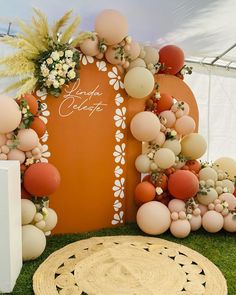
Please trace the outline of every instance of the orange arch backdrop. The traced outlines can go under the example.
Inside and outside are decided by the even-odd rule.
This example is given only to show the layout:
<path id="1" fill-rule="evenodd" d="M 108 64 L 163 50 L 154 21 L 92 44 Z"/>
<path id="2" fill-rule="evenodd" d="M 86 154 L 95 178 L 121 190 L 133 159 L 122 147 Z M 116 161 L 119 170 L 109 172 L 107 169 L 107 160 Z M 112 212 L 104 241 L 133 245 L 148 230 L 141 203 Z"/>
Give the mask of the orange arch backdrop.
<path id="1" fill-rule="evenodd" d="M 104 61 L 98 61 L 92 58 L 84 56 L 81 61 L 80 80 L 65 87 L 60 97 L 56 98 L 49 95 L 40 97 L 45 104 L 45 109 L 42 114 L 43 120 L 48 120 L 47 124 L 48 138 L 44 139 L 45 156 L 51 155 L 47 160 L 56 166 L 60 172 L 62 181 L 59 189 L 50 199 L 50 206 L 55 209 L 58 215 L 58 224 L 54 232 L 59 233 L 79 232 L 120 225 L 135 220 L 136 208 L 134 202 L 134 188 L 140 180 L 140 174 L 135 170 L 134 161 L 141 152 L 141 144 L 132 137 L 128 127 L 130 121 L 134 114 L 143 110 L 145 101 L 128 98 L 123 88 L 122 79 L 118 72 L 116 67 L 109 64 Z M 198 114 L 196 102 L 190 90 L 182 80 L 171 76 L 159 75 L 157 78 L 161 91 L 166 92 L 189 103 L 192 117 L 198 122 Z"/>

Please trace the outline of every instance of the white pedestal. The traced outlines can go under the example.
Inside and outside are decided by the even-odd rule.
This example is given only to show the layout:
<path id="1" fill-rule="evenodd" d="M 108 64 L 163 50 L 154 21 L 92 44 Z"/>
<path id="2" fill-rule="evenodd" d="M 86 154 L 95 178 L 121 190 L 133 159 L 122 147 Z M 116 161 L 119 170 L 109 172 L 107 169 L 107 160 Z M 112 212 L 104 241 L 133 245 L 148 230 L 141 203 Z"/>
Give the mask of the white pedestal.
<path id="1" fill-rule="evenodd" d="M 1 161 L 0 162 L 0 292 L 11 292 L 13 289 L 17 278 L 20 272 L 22 265 L 22 249 L 21 226 L 21 208 L 20 185 L 20 165 L 18 161 Z"/>

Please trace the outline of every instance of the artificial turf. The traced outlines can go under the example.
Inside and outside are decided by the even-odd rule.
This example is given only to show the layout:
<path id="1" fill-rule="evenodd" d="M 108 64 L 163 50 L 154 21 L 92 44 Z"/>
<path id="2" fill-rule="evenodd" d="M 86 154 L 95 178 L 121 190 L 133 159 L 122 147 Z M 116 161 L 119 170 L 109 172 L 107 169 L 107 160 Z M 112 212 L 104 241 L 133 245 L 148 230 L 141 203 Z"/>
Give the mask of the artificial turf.
<path id="1" fill-rule="evenodd" d="M 192 233 L 186 239 L 176 239 L 168 232 L 157 237 L 185 245 L 201 253 L 213 262 L 222 272 L 227 280 L 228 290 L 228 295 L 236 295 L 236 238 L 235 234 L 232 234 L 222 231 L 216 234 L 210 234 L 202 230 Z M 29 295 L 34 294 L 32 288 L 32 277 L 38 266 L 54 251 L 70 243 L 95 236 L 129 235 L 145 235 L 137 228 L 136 224 L 130 224 L 122 227 L 110 229 L 104 229 L 94 232 L 75 234 L 56 235 L 48 238 L 46 249 L 41 257 L 33 261 L 24 263 L 22 270 L 15 287 L 12 293 L 4 293 L 7 294 L 12 294 Z"/>

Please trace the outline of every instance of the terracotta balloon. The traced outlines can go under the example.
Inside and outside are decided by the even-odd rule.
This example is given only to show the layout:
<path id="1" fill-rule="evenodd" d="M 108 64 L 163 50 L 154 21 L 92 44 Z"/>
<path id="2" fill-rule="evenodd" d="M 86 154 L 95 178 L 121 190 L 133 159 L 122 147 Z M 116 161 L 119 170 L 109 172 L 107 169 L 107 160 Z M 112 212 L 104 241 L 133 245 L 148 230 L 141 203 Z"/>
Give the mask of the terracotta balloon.
<path id="1" fill-rule="evenodd" d="M 144 60 L 146 64 L 147 65 L 151 64 L 155 64 L 158 63 L 159 59 L 159 55 L 157 49 L 153 47 L 149 46 L 145 46 L 144 48 L 145 54 Z"/>
<path id="2" fill-rule="evenodd" d="M 197 159 L 203 156 L 206 151 L 207 147 L 207 144 L 203 136 L 197 133 L 191 133 L 191 134 L 184 136 L 182 140 L 181 141 L 181 154 L 187 157 L 192 160 Z"/>
<path id="3" fill-rule="evenodd" d="M 175 139 L 173 140 L 166 140 L 164 144 L 163 143 L 163 148 L 167 148 L 173 151 L 174 154 L 177 155 L 181 152 L 181 145 L 179 141 L 180 140 Z"/>
<path id="4" fill-rule="evenodd" d="M 127 70 L 128 71 L 133 68 L 136 67 L 142 67 L 146 68 L 146 65 L 143 59 L 139 58 L 136 59 L 130 62 L 129 67 Z"/>
<path id="5" fill-rule="evenodd" d="M 199 179 L 202 180 L 207 181 L 205 180 L 211 179 L 215 181 L 217 181 L 218 176 L 216 171 L 212 168 L 210 167 L 206 167 L 202 169 L 199 172 Z"/>
<path id="6" fill-rule="evenodd" d="M 177 199 L 173 199 L 169 202 L 168 207 L 170 211 L 171 212 L 175 212 L 179 213 L 181 211 L 186 211 L 185 202 L 181 200 Z"/>
<path id="7" fill-rule="evenodd" d="M 147 202 L 151 201 L 155 198 L 155 194 L 156 194 L 155 188 L 150 182 L 146 181 L 145 181 L 138 184 L 135 189 L 135 201 L 137 205 L 140 205 Z"/>
<path id="8" fill-rule="evenodd" d="M 25 160 L 25 153 L 18 149 L 14 149 L 10 150 L 10 151 L 7 156 L 8 160 L 16 160 L 20 162 L 20 164 L 23 164 Z"/>
<path id="9" fill-rule="evenodd" d="M 58 171 L 52 164 L 46 163 L 35 163 L 30 166 L 26 171 L 24 175 L 24 186 L 28 192 L 32 194 L 33 195 L 41 197 L 43 196 L 47 196 L 55 192 L 58 188 L 60 184 L 60 175 Z"/>
<path id="10" fill-rule="evenodd" d="M 234 214 L 230 213 L 228 215 L 224 217 L 224 224 L 223 226 L 224 230 L 228 231 L 229 232 L 236 232 L 236 218 L 232 215 Z"/>
<path id="11" fill-rule="evenodd" d="M 105 53 L 105 56 L 108 62 L 114 65 L 117 65 L 121 63 L 122 62 L 121 57 L 121 56 L 117 54 L 119 50 L 118 50 L 116 46 L 109 46 Z"/>
<path id="12" fill-rule="evenodd" d="M 189 221 L 185 219 L 182 220 L 180 219 L 177 220 L 172 222 L 170 226 L 170 231 L 172 234 L 174 236 L 178 238 L 183 238 L 187 237 L 190 233 L 191 229 Z"/>
<path id="13" fill-rule="evenodd" d="M 8 133 L 16 129 L 19 125 L 21 121 L 22 117 L 22 115 L 18 105 L 17 104 L 14 99 L 6 95 L 0 95 L 0 134 Z"/>
<path id="14" fill-rule="evenodd" d="M 156 101 L 155 100 L 156 104 L 155 111 L 159 113 L 164 112 L 162 111 L 170 110 L 172 105 L 173 105 L 173 100 L 172 96 L 166 93 L 160 93 L 160 99 Z"/>
<path id="15" fill-rule="evenodd" d="M 143 67 L 135 67 L 133 68 L 127 72 L 124 78 L 124 85 L 125 89 L 129 96 L 133 97 L 134 98 L 143 98 L 150 94 L 153 91 L 155 83 L 153 75 L 149 70 Z"/>
<path id="16" fill-rule="evenodd" d="M 164 64 L 165 68 L 164 72 L 170 74 L 174 75 L 178 73 L 182 68 L 184 65 L 184 54 L 182 50 L 178 47 L 173 45 L 168 45 L 163 47 L 162 47 L 159 52 L 159 59 L 160 63 Z"/>
<path id="17" fill-rule="evenodd" d="M 217 159 L 214 163 L 214 165 L 218 167 L 218 169 L 223 170 L 225 172 L 227 172 L 230 179 L 233 180 L 236 175 L 236 160 L 233 159 L 228 157 L 224 157 Z"/>
<path id="18" fill-rule="evenodd" d="M 166 206 L 160 202 L 155 201 L 151 201 L 142 205 L 139 209 L 137 213 L 137 223 L 141 230 L 146 233 L 152 235 L 156 235 L 164 233 L 170 226 L 171 221 L 170 212 Z"/>
<path id="19" fill-rule="evenodd" d="M 107 10 L 103 10 L 100 14 L 98 14 L 95 20 L 95 31 L 97 32 L 100 39 L 104 39 L 106 44 L 109 45 L 113 45 L 121 42 L 128 34 L 128 24 L 126 18 L 118 11 L 110 9 L 105 9 Z"/>
<path id="20" fill-rule="evenodd" d="M 190 172 L 191 170 L 196 172 L 198 174 L 201 168 L 201 163 L 199 161 L 195 160 L 190 160 L 186 162 L 186 164 L 189 168 Z"/>
<path id="21" fill-rule="evenodd" d="M 174 126 L 175 122 L 176 122 L 176 118 L 173 112 L 169 110 L 165 111 L 164 111 L 159 114 L 160 119 L 161 117 L 167 120 L 166 121 L 165 127 L 169 128 L 173 126 Z"/>
<path id="22" fill-rule="evenodd" d="M 29 111 L 34 115 L 36 115 L 38 111 L 38 103 L 36 97 L 31 94 L 26 94 L 22 96 L 17 102 L 19 103 L 23 100 L 25 100 L 27 103 L 29 107 Z"/>
<path id="23" fill-rule="evenodd" d="M 99 50 L 98 45 L 99 47 L 99 41 L 97 36 L 95 35 L 94 34 L 93 38 L 89 38 L 85 40 L 80 44 L 79 45 L 82 52 L 86 55 L 91 56 L 95 56 L 99 54 Z"/>
<path id="24" fill-rule="evenodd" d="M 0 134 L 0 147 L 6 144 L 7 140 L 7 138 L 5 134 Z"/>
<path id="25" fill-rule="evenodd" d="M 166 138 L 164 133 L 163 132 L 159 132 L 157 136 L 152 142 L 153 144 L 157 144 L 160 148 L 164 143 Z"/>
<path id="26" fill-rule="evenodd" d="M 34 117 L 34 119 L 30 126 L 30 128 L 34 130 L 37 134 L 40 139 L 45 133 L 46 131 L 46 124 L 38 117 Z"/>
<path id="27" fill-rule="evenodd" d="M 185 115 L 176 120 L 175 125 L 175 129 L 178 133 L 182 135 L 186 135 L 191 133 L 194 132 L 196 125 L 194 119 L 192 117 Z"/>
<path id="28" fill-rule="evenodd" d="M 168 189 L 171 195 L 178 199 L 185 200 L 195 196 L 197 194 L 199 187 L 199 183 L 198 179 L 192 172 L 185 170 L 179 170 L 170 175 L 168 183 Z"/>
<path id="29" fill-rule="evenodd" d="M 39 139 L 37 133 L 32 129 L 22 129 L 18 131 L 17 138 L 19 142 L 19 143 L 17 147 L 19 150 L 24 151 L 29 151 L 33 149 L 38 145 L 39 141 Z"/>
<path id="30" fill-rule="evenodd" d="M 150 172 L 150 166 L 151 162 L 148 156 L 143 154 L 141 155 L 140 155 L 136 158 L 135 162 L 135 166 L 137 170 L 141 173 L 146 173 Z"/>
<path id="31" fill-rule="evenodd" d="M 161 148 L 155 152 L 154 160 L 158 167 L 162 169 L 166 169 L 171 167 L 175 162 L 175 155 L 172 150 L 171 150 L 167 148 Z"/>
<path id="32" fill-rule="evenodd" d="M 197 196 L 197 199 L 199 203 L 205 205 L 209 205 L 209 204 L 214 202 L 218 197 L 218 195 L 215 189 L 213 188 L 208 188 L 208 192 L 207 190 L 206 194 L 200 194 L 200 192 Z"/>
<path id="33" fill-rule="evenodd" d="M 236 199 L 234 195 L 230 193 L 224 193 L 220 195 L 219 198 L 219 199 L 227 202 L 228 203 L 228 207 L 230 211 L 231 210 L 234 211 L 236 207 Z"/>
<path id="34" fill-rule="evenodd" d="M 141 49 L 141 48 L 138 42 L 132 41 L 129 45 L 129 50 L 127 50 L 127 53 L 131 61 L 136 60 L 139 56 Z"/>
<path id="35" fill-rule="evenodd" d="M 21 198 L 24 199 L 31 199 L 32 197 L 32 195 L 28 192 L 26 191 L 23 185 L 21 185 Z"/>
<path id="36" fill-rule="evenodd" d="M 224 222 L 224 220 L 223 216 L 219 213 L 213 210 L 206 212 L 202 218 L 202 225 L 205 230 L 211 233 L 215 233 L 221 230 L 223 226 Z"/>
<path id="37" fill-rule="evenodd" d="M 191 227 L 191 231 L 195 231 L 199 229 L 200 228 L 202 224 L 202 220 L 201 215 L 196 215 L 198 216 L 192 215 L 192 217 L 189 221 Z"/>
<path id="38" fill-rule="evenodd" d="M 160 122 L 157 116 L 154 114 L 150 112 L 146 111 L 138 113 L 132 118 L 130 125 L 130 129 L 132 134 L 137 140 L 142 141 L 151 141 L 155 139 L 158 135 L 160 131 Z"/>

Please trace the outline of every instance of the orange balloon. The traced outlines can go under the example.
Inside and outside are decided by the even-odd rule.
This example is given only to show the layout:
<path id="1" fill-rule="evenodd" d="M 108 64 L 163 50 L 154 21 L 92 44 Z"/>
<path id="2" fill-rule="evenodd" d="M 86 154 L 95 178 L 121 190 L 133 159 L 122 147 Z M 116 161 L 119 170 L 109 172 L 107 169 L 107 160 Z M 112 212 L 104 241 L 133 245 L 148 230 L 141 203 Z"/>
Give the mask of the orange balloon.
<path id="1" fill-rule="evenodd" d="M 168 187 L 168 189 L 171 195 L 178 199 L 185 200 L 195 196 L 197 193 L 199 189 L 199 182 L 197 177 L 191 172 L 187 170 L 178 170 L 169 176 Z"/>
<path id="2" fill-rule="evenodd" d="M 19 105 L 21 101 L 25 100 L 27 103 L 29 107 L 30 112 L 34 115 L 36 115 L 38 111 L 38 104 L 37 100 L 33 95 L 29 94 L 26 94 L 24 95 L 17 101 Z"/>
<path id="3" fill-rule="evenodd" d="M 174 75 L 178 73 L 182 68 L 184 65 L 184 52 L 179 47 L 172 45 L 169 45 L 162 47 L 159 52 L 159 62 L 163 64 L 164 64 L 165 68 L 166 68 L 163 72 L 167 74 L 171 74 Z"/>
<path id="4" fill-rule="evenodd" d="M 195 160 L 188 160 L 186 163 L 186 164 L 189 168 L 189 170 L 194 171 L 198 174 L 201 168 L 201 165 L 199 161 Z"/>
<path id="5" fill-rule="evenodd" d="M 173 104 L 173 100 L 172 96 L 166 93 L 161 93 L 160 96 L 161 96 L 159 100 L 155 101 L 156 102 L 155 113 L 160 113 L 166 110 L 170 110 L 170 108 L 171 108 Z"/>
<path id="6" fill-rule="evenodd" d="M 46 124 L 38 117 L 34 117 L 34 119 L 30 126 L 30 128 L 34 130 L 37 134 L 40 139 L 45 133 L 46 131 Z"/>
<path id="7" fill-rule="evenodd" d="M 151 201 L 155 198 L 155 195 L 156 193 L 154 185 L 147 181 L 145 181 L 140 183 L 136 186 L 135 193 L 135 201 L 138 206 L 143 204 L 144 203 Z"/>
<path id="8" fill-rule="evenodd" d="M 47 163 L 35 163 L 30 166 L 25 172 L 24 177 L 24 186 L 27 191 L 32 195 L 40 197 L 47 196 L 55 192 L 58 188 L 60 184 L 60 175 L 56 167 L 51 164 Z"/>

